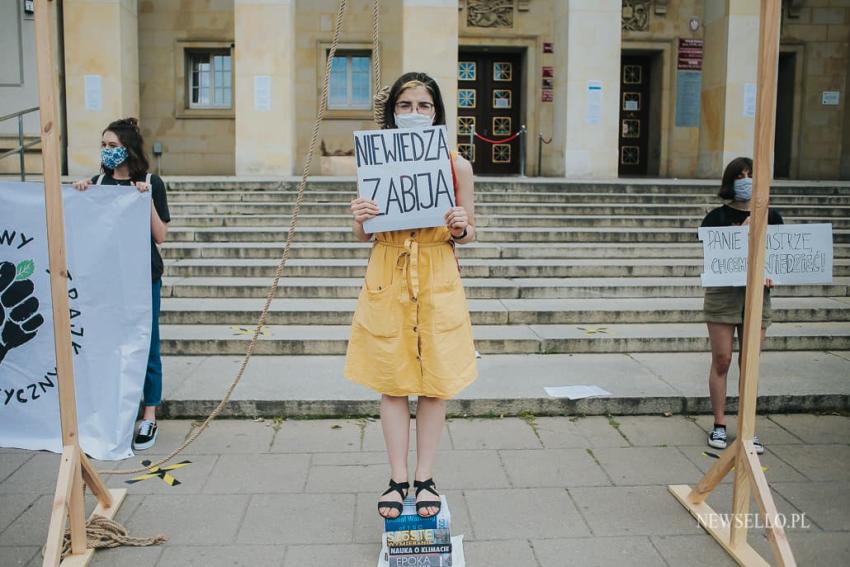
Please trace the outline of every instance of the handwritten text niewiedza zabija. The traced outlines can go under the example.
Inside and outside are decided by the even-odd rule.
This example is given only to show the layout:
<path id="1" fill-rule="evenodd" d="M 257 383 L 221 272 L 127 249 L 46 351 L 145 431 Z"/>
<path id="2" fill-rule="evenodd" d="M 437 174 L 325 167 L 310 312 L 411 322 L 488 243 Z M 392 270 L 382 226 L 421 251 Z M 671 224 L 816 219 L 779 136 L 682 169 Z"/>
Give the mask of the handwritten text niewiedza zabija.
<path id="1" fill-rule="evenodd" d="M 379 209 L 378 217 L 365 222 L 364 229 L 369 233 L 416 228 L 440 226 L 444 224 L 444 214 L 456 204 L 446 126 L 434 126 L 426 128 L 356 131 L 354 135 L 357 170 L 358 190 L 361 197 L 377 201 Z"/>

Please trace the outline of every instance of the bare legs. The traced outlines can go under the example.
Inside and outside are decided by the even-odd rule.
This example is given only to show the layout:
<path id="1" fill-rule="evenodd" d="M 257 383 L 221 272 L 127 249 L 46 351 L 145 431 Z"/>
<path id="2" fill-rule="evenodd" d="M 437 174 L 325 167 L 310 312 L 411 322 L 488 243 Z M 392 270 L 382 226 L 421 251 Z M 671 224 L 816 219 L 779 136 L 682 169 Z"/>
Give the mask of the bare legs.
<path id="1" fill-rule="evenodd" d="M 712 357 L 709 378 L 709 390 L 711 403 L 714 416 L 714 422 L 718 425 L 725 425 L 725 412 L 727 392 L 727 376 L 731 361 L 735 326 L 726 324 L 707 322 Z"/>
<path id="2" fill-rule="evenodd" d="M 725 412 L 727 392 L 727 377 L 732 358 L 733 340 L 736 326 L 728 324 L 707 322 L 712 358 L 709 379 L 709 393 L 714 416 L 714 422 L 718 425 L 726 425 L 726 420 Z M 765 335 L 765 328 L 761 329 L 761 341 L 763 342 Z M 737 326 L 738 336 L 742 334 L 743 326 Z M 739 348 L 738 358 L 739 370 L 741 362 L 741 353 Z"/>
<path id="3" fill-rule="evenodd" d="M 407 467 L 409 444 L 410 416 L 407 397 L 399 397 L 382 395 L 380 409 L 381 423 L 390 464 L 392 480 L 400 483 L 408 481 L 408 471 Z M 399 492 L 391 492 L 385 496 L 381 496 L 379 500 L 402 502 Z M 388 508 L 379 508 L 379 513 L 385 517 L 393 518 L 399 515 L 398 511 Z"/>
<path id="4" fill-rule="evenodd" d="M 143 415 L 143 420 L 156 421 L 156 410 L 157 406 L 144 406 Z"/>
<path id="5" fill-rule="evenodd" d="M 446 408 L 446 401 L 438 398 L 420 397 L 418 400 L 416 417 L 417 429 L 417 465 L 415 475 L 415 480 L 424 481 L 432 478 L 436 455 L 445 422 Z M 423 489 L 418 500 L 434 500 L 434 495 Z M 420 513 L 429 516 L 437 513 L 440 509 L 433 507 L 427 507 Z"/>
<path id="6" fill-rule="evenodd" d="M 396 482 L 408 482 L 408 463 L 410 416 L 407 397 L 398 397 L 383 395 L 380 408 L 381 422 L 391 470 L 391 479 Z M 432 477 L 437 450 L 445 422 L 446 401 L 437 398 L 419 397 L 416 414 L 417 432 L 417 465 L 415 475 L 415 480 L 426 480 Z M 379 500 L 402 501 L 397 492 L 392 492 Z M 398 512 L 382 507 L 379 512 L 386 517 L 396 517 Z M 433 499 L 433 495 L 424 490 L 421 499 Z M 434 514 L 438 510 L 432 507 L 424 510 L 424 514 Z"/>

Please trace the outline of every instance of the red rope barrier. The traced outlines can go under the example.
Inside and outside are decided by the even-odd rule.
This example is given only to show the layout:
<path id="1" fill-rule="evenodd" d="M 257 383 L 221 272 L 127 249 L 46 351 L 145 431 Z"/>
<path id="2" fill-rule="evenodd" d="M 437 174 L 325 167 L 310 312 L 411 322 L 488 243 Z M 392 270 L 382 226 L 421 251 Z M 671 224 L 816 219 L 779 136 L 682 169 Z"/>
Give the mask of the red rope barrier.
<path id="1" fill-rule="evenodd" d="M 485 142 L 492 144 L 501 144 L 508 143 L 514 140 L 520 136 L 521 130 L 507 138 L 500 140 L 496 140 L 485 137 L 477 132 L 474 132 L 475 137 Z"/>

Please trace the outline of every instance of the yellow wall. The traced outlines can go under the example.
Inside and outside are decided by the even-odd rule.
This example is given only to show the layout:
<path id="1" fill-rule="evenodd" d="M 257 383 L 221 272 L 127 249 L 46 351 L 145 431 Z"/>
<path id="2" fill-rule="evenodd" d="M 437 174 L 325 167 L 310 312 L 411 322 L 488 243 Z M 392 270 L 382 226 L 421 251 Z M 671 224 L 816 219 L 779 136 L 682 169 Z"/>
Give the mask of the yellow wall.
<path id="1" fill-rule="evenodd" d="M 138 59 L 139 45 L 136 32 L 138 7 L 136 0 L 76 0 L 64 3 L 63 18 L 65 77 L 66 124 L 68 135 L 67 155 L 69 173 L 73 175 L 89 175 L 100 167 L 99 151 L 102 131 L 113 120 L 139 114 L 139 71 Z M 100 108 L 86 109 L 85 81 L 88 76 L 97 76 L 100 81 Z M 110 57 L 103 57 L 104 46 L 114 47 Z"/>
<path id="2" fill-rule="evenodd" d="M 233 174 L 235 150 L 233 113 L 216 111 L 217 118 L 180 116 L 186 113 L 182 95 L 182 79 L 181 42 L 232 42 L 234 35 L 233 0 L 139 0 L 138 26 L 140 99 L 140 122 L 149 152 L 152 144 L 157 141 L 163 143 L 162 172 L 166 175 L 202 175 Z M 152 166 L 156 162 L 151 154 Z"/>
<path id="3" fill-rule="evenodd" d="M 337 0 L 315 0 L 308 2 L 297 1 L 296 10 L 296 131 L 297 143 L 296 172 L 300 176 L 309 145 L 318 107 L 325 62 L 325 50 L 330 47 L 336 16 Z M 400 1 L 383 1 L 381 14 L 382 68 L 382 79 L 384 84 L 392 84 L 401 73 L 401 16 Z M 371 111 L 331 111 L 321 127 L 319 140 L 324 141 L 329 152 L 353 150 L 353 131 L 375 128 Z M 340 38 L 340 48 L 371 49 L 372 41 L 372 0 L 349 0 Z M 317 146 L 312 168 L 313 174 L 320 174 L 319 148 Z"/>
<path id="4" fill-rule="evenodd" d="M 803 179 L 826 179 L 838 177 L 842 152 L 842 141 L 848 93 L 845 89 L 850 62 L 847 45 L 850 40 L 850 8 L 847 3 L 839 0 L 823 0 L 819 2 L 807 2 L 806 5 L 821 4 L 799 9 L 799 18 L 794 19 L 784 18 L 781 39 L 782 47 L 789 48 L 799 46 L 797 65 L 802 75 L 802 87 L 794 96 L 800 103 L 795 117 L 799 124 L 799 134 L 797 140 L 797 177 Z M 836 106 L 823 106 L 821 92 L 826 91 L 840 91 L 840 104 Z M 850 153 L 850 148 L 844 147 L 844 153 Z"/>
<path id="5" fill-rule="evenodd" d="M 623 31 L 623 50 L 642 50 L 660 53 L 662 58 L 661 66 L 662 76 L 657 78 L 667 85 L 666 89 L 661 89 L 663 98 L 661 122 L 659 171 L 661 176 L 678 177 L 693 176 L 696 171 L 699 148 L 699 127 L 675 127 L 675 104 L 677 93 L 677 51 L 679 38 L 694 39 L 703 39 L 704 31 L 702 26 L 695 32 L 691 32 L 688 26 L 690 18 L 697 17 L 702 23 L 704 0 L 680 0 L 675 2 L 669 2 L 666 16 L 650 14 L 648 31 Z"/>
<path id="6" fill-rule="evenodd" d="M 140 106 L 142 124 L 148 142 L 161 141 L 165 145 L 164 173 L 187 174 L 225 174 L 234 172 L 234 122 L 232 115 L 218 119 L 181 117 L 178 111 L 176 53 L 179 41 L 233 41 L 233 0 L 138 0 Z M 822 0 L 804 3 L 796 20 L 783 15 L 782 48 L 798 52 L 799 79 L 795 117 L 795 139 L 792 171 L 800 178 L 838 178 L 842 151 L 843 124 L 850 122 L 845 116 L 850 30 L 850 8 L 844 0 Z M 568 0 L 530 0 L 525 11 L 515 11 L 513 29 L 468 27 L 464 1 L 457 15 L 459 47 L 484 45 L 525 49 L 522 119 L 529 128 L 527 156 L 530 174 L 536 173 L 538 133 L 548 138 L 555 134 L 557 107 L 566 105 L 564 88 L 556 90 L 554 103 L 540 102 L 540 68 L 545 65 L 557 66 L 568 40 L 555 28 L 557 4 Z M 705 0 L 681 0 L 667 3 L 667 14 L 656 14 L 651 2 L 648 31 L 622 33 L 623 49 L 662 52 L 661 72 L 663 105 L 661 120 L 659 174 L 674 177 L 697 176 L 700 151 L 700 128 L 675 127 L 677 38 L 702 38 Z M 297 1 L 295 23 L 295 142 L 294 171 L 300 173 L 310 139 L 324 67 L 324 50 L 331 42 L 337 0 Z M 382 32 L 383 83 L 390 84 L 402 71 L 402 0 L 383 1 Z M 329 150 L 351 150 L 353 130 L 373 127 L 370 111 L 342 112 L 330 112 L 319 134 Z M 371 49 L 371 0 L 349 0 L 340 47 Z M 543 148 L 543 174 L 562 174 L 566 148 L 563 139 Z M 835 108 L 821 105 L 821 93 L 825 90 L 841 91 L 841 104 Z M 687 28 L 690 17 L 699 18 L 702 27 L 694 33 Z M 543 42 L 554 42 L 555 54 L 542 54 Z M 728 59 L 733 64 L 752 55 L 732 53 Z M 556 76 L 556 83 L 569 81 L 569 77 Z M 321 172 L 318 158 L 312 172 Z M 453 106 L 456 102 L 448 97 L 445 104 Z M 592 41 L 582 49 L 593 50 Z M 69 111 L 74 99 L 69 95 Z"/>

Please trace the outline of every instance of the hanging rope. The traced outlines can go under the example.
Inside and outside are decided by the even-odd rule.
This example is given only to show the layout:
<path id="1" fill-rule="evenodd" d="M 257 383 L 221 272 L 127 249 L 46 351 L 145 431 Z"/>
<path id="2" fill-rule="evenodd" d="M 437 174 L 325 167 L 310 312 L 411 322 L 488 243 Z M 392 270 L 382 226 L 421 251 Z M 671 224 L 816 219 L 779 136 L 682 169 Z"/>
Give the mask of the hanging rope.
<path id="1" fill-rule="evenodd" d="M 158 545 L 167 541 L 168 537 L 162 534 L 156 536 L 145 538 L 132 537 L 128 535 L 128 530 L 119 523 L 99 515 L 93 515 L 86 524 L 87 548 L 92 549 L 113 548 L 121 546 L 133 546 L 138 547 Z M 69 527 L 65 532 L 61 555 L 62 559 L 71 553 L 71 538 Z"/>
<path id="2" fill-rule="evenodd" d="M 292 245 L 304 197 L 307 178 L 310 173 L 312 161 L 318 140 L 320 127 L 327 109 L 330 71 L 339 41 L 347 0 L 339 0 L 334 32 L 323 79 L 320 103 L 293 210 L 285 246 L 262 310 L 236 377 L 227 389 L 222 399 L 201 425 L 197 427 L 183 443 L 164 458 L 148 466 L 157 467 L 169 461 L 179 454 L 195 441 L 214 419 L 222 412 L 236 387 L 243 377 L 249 361 L 254 353 L 259 336 L 265 326 L 271 303 L 276 294 Z M 97 472 L 103 475 L 126 475 L 147 472 L 147 467 L 132 469 L 121 469 Z M 379 0 L 375 0 L 375 14 L 377 14 Z M 377 23 L 373 28 L 373 34 L 377 33 Z M 378 41 L 375 34 L 372 41 Z"/>
<path id="3" fill-rule="evenodd" d="M 372 27 L 372 47 L 373 67 L 374 83 L 379 89 L 382 84 L 381 52 L 379 43 L 380 31 L 380 0 L 373 0 Z"/>
<path id="4" fill-rule="evenodd" d="M 380 0 L 373 0 L 373 13 L 372 42 L 373 62 L 376 90 L 373 100 L 373 110 L 374 120 L 378 127 L 382 129 L 386 127 L 385 118 L 385 104 L 389 97 L 390 87 L 382 84 L 381 65 L 381 47 L 379 42 L 380 32 Z"/>

